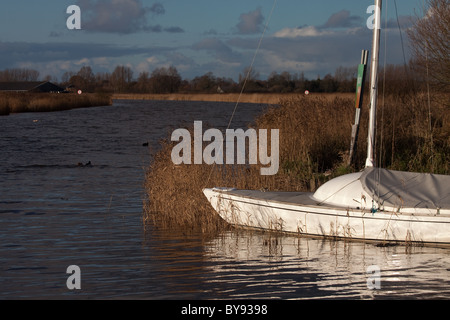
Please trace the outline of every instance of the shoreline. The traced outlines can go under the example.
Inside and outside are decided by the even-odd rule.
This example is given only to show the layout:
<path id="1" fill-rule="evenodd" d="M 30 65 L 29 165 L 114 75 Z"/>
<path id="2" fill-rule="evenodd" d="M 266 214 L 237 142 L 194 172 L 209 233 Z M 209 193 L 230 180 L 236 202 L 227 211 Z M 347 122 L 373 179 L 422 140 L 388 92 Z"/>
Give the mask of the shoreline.
<path id="1" fill-rule="evenodd" d="M 272 104 L 278 104 L 282 100 L 296 98 L 300 96 L 304 96 L 304 94 L 298 93 L 243 93 L 239 99 L 239 93 L 205 94 L 185 93 L 187 94 L 180 93 L 158 94 L 135 94 L 126 93 L 122 94 L 112 94 L 112 100 L 154 100 L 177 101 L 200 101 L 223 102 L 236 102 L 239 100 L 240 103 Z M 354 93 L 312 93 L 308 96 L 316 97 L 315 96 L 334 98 L 339 97 L 351 98 L 354 97 Z"/>
<path id="2" fill-rule="evenodd" d="M 93 107 L 99 106 L 112 105 L 112 100 L 110 94 L 92 93 L 88 93 L 81 95 L 73 93 L 66 93 L 62 94 L 54 93 L 6 92 L 0 92 L 0 116 L 6 116 L 10 114 L 28 112 L 49 112 L 69 110 L 71 109 Z"/>

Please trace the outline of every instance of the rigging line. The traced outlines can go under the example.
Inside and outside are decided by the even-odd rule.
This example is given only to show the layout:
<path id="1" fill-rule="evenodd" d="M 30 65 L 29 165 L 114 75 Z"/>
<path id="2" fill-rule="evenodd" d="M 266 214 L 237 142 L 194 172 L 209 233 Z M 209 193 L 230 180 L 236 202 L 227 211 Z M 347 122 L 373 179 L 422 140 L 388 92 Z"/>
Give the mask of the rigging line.
<path id="1" fill-rule="evenodd" d="M 241 97 L 243 93 L 251 72 L 259 50 L 261 46 L 265 33 L 267 29 L 272 16 L 272 15 L 277 3 L 277 0 L 274 0 L 274 2 L 268 18 L 265 25 L 262 33 L 260 37 L 258 45 L 256 49 L 252 60 L 246 76 L 243 83 L 241 90 L 238 97 L 230 119 L 228 124 L 227 129 L 229 129 L 234 116 L 238 106 L 240 102 Z"/>
<path id="2" fill-rule="evenodd" d="M 241 97 L 244 91 L 246 85 L 249 78 L 259 50 L 261 46 L 262 42 L 270 21 L 275 8 L 277 4 L 278 0 L 274 0 L 270 13 L 265 25 L 262 33 L 259 40 L 258 45 L 256 49 L 246 76 L 243 83 L 241 90 L 239 94 L 228 124 L 226 129 L 229 129 L 230 127 L 238 106 L 240 102 Z M 207 180 L 206 181 L 205 186 L 208 184 L 212 174 L 212 172 L 216 164 L 215 161 L 212 166 Z M 222 152 L 223 146 L 223 145 L 220 146 Z"/>
<path id="3" fill-rule="evenodd" d="M 380 153 L 378 159 L 380 169 L 382 167 L 383 151 L 384 141 L 383 143 L 384 133 L 384 119 L 385 99 L 386 87 L 386 83 L 387 51 L 387 40 L 388 34 L 387 30 L 388 26 L 388 1 L 386 1 L 385 12 L 385 18 L 384 41 L 384 60 L 383 75 L 382 98 L 381 118 L 380 143 Z M 380 176 L 380 172 L 378 169 L 377 184 L 377 199 L 379 202 L 379 189 L 381 177 Z"/>
<path id="4" fill-rule="evenodd" d="M 428 52 L 428 48 L 426 45 L 425 47 L 426 70 L 426 75 L 427 95 L 428 112 L 429 122 L 430 138 L 431 164 L 431 171 L 433 174 L 434 170 L 434 160 L 433 153 L 434 155 L 433 140 L 432 120 L 431 118 L 432 114 L 431 109 L 431 97 L 430 93 L 429 74 L 429 67 Z M 424 2 L 422 2 L 423 8 L 425 8 L 425 6 Z"/>
<path id="5" fill-rule="evenodd" d="M 425 48 L 426 64 L 426 74 L 427 94 L 428 114 L 429 121 L 430 139 L 431 169 L 432 174 L 434 171 L 434 158 L 433 153 L 434 155 L 433 138 L 432 122 L 431 101 L 430 91 L 429 78 L 429 73 L 428 48 Z"/>
<path id="6" fill-rule="evenodd" d="M 406 75 L 408 75 L 408 72 L 406 67 L 407 63 L 406 62 L 406 58 L 404 46 L 403 37 L 401 28 L 399 20 L 397 4 L 396 0 L 394 0 L 395 9 L 396 15 L 397 24 L 399 31 L 401 43 L 402 51 L 403 56 L 404 64 Z"/>

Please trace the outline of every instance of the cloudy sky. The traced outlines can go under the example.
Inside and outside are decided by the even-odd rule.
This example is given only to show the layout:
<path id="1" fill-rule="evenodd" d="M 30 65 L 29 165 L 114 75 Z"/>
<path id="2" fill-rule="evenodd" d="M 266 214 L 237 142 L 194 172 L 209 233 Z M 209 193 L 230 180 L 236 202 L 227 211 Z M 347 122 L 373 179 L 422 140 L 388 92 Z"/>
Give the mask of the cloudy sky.
<path id="1" fill-rule="evenodd" d="M 154 68 L 175 66 L 183 78 L 191 79 L 209 72 L 219 77 L 237 78 L 251 63 L 264 27 L 269 20 L 268 27 L 255 60 L 254 68 L 264 80 L 272 72 L 304 73 L 306 77 L 313 78 L 334 72 L 338 66 L 356 66 L 359 62 L 362 49 L 371 49 L 371 31 L 367 28 L 366 23 L 371 14 L 365 12 L 374 0 L 277 0 L 270 20 L 274 0 L 60 0 L 24 0 L 20 1 L 2 1 L 0 13 L 0 70 L 8 68 L 30 68 L 38 70 L 43 78 L 46 74 L 58 79 L 66 71 L 77 71 L 83 66 L 91 66 L 94 72 L 112 72 L 116 65 L 126 65 L 132 68 L 135 78 L 143 71 L 153 72 Z M 383 9 L 383 32 L 387 37 L 387 63 L 403 63 L 403 56 L 394 0 L 385 0 Z M 407 59 L 409 59 L 408 40 L 405 31 L 410 24 L 410 19 L 420 14 L 423 0 L 396 0 L 399 20 L 402 27 Z M 81 30 L 69 30 L 65 23 L 70 16 L 66 11 L 71 4 L 81 8 Z M 387 8 L 387 29 L 385 26 Z"/>

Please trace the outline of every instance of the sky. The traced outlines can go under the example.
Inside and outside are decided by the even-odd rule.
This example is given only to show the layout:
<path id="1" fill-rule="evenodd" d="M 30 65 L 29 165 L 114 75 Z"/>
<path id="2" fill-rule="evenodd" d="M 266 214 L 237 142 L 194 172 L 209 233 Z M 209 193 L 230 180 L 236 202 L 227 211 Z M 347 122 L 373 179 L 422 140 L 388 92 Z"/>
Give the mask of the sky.
<path id="1" fill-rule="evenodd" d="M 94 72 L 112 72 L 117 65 L 130 66 L 136 79 L 143 71 L 151 73 L 156 68 L 174 66 L 183 78 L 190 79 L 212 72 L 216 76 L 237 79 L 254 60 L 254 69 L 261 79 L 266 79 L 272 72 L 298 74 L 304 73 L 307 78 L 312 79 L 334 73 L 339 66 L 352 67 L 359 63 L 362 49 L 371 50 L 372 31 L 368 29 L 366 24 L 371 15 L 367 10 L 373 0 L 158 0 L 24 0 L 20 1 L 2 1 L 0 12 L 0 70 L 11 68 L 31 68 L 39 71 L 41 78 L 49 75 L 57 82 L 65 71 L 77 72 L 82 66 L 90 66 Z M 421 15 L 423 0 L 384 0 L 382 15 L 382 54 L 386 43 L 386 60 L 383 55 L 381 63 L 400 64 L 409 59 L 409 45 L 406 30 L 411 24 L 411 19 Z M 66 22 L 71 16 L 66 9 L 72 5 L 77 5 L 81 12 L 80 19 L 81 29 L 68 29 Z M 396 8 L 401 27 L 405 52 L 404 56 L 397 21 Z M 259 49 L 258 45 L 266 25 L 266 30 Z"/>

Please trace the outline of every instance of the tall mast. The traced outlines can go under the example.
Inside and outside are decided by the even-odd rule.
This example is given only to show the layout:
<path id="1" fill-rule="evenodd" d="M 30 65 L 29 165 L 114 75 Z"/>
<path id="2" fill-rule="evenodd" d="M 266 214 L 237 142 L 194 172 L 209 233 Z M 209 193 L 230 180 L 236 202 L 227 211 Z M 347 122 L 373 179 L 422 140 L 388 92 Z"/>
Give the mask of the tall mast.
<path id="1" fill-rule="evenodd" d="M 381 16 L 382 0 L 375 0 L 375 20 L 373 32 L 372 57 L 371 68 L 370 95 L 370 114 L 369 119 L 368 142 L 367 152 L 366 167 L 373 167 L 375 162 L 374 157 L 375 140 L 376 132 L 376 116 L 377 94 L 377 87 L 379 54 L 380 36 L 381 20 Z"/>

